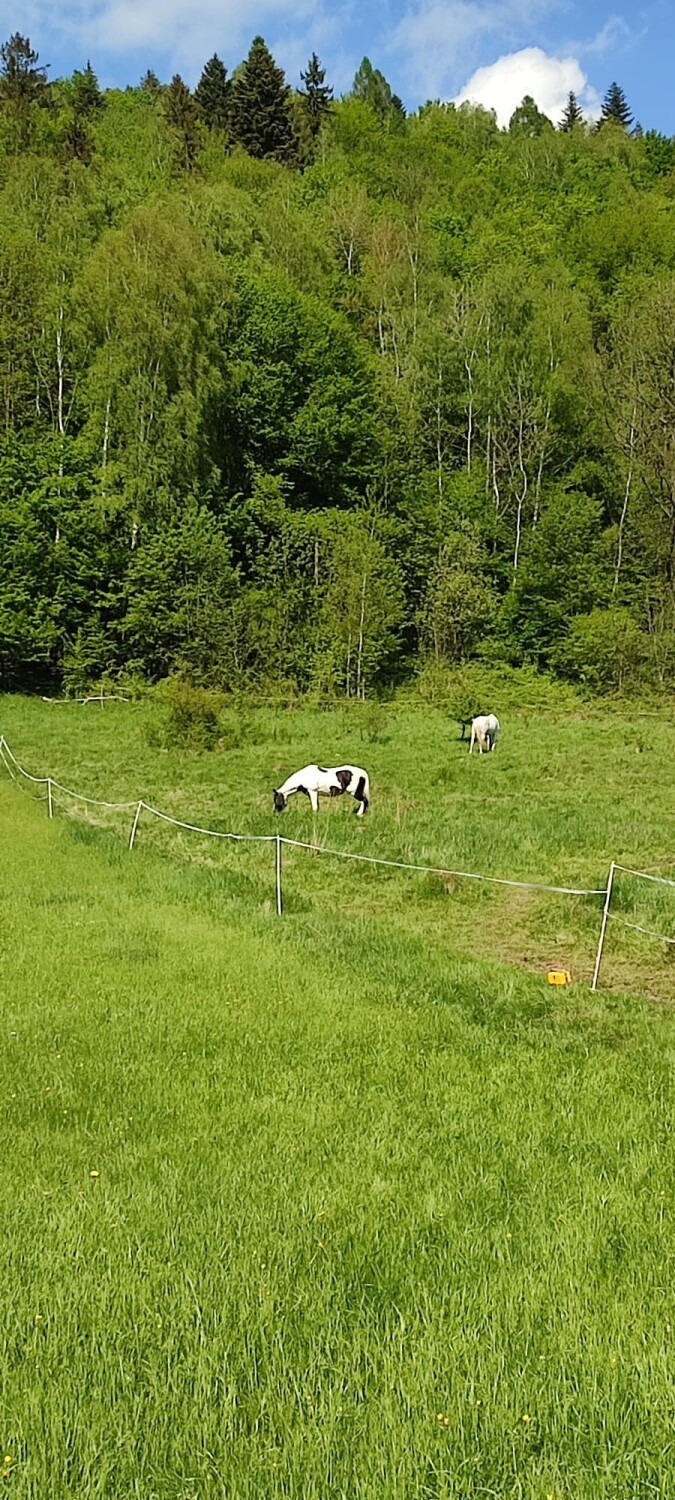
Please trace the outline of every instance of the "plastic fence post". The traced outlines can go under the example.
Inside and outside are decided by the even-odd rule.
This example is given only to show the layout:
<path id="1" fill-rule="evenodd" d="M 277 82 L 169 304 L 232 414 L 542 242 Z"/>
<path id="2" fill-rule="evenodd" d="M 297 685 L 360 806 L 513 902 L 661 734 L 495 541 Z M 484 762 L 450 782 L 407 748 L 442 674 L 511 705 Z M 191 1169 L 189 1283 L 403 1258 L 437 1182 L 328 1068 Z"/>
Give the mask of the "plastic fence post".
<path id="1" fill-rule="evenodd" d="M 283 912 L 282 897 L 281 864 L 281 837 L 278 833 L 276 836 L 276 900 L 277 914 L 280 918 Z"/>
<path id="2" fill-rule="evenodd" d="M 610 908 L 616 864 L 612 862 L 610 866 L 600 934 L 591 991 L 597 990 L 606 932 Z"/>
<path id="3" fill-rule="evenodd" d="M 53 808 L 52 785 L 52 779 L 48 777 L 48 805 L 49 819 L 53 818 Z"/>
<path id="4" fill-rule="evenodd" d="M 133 850 L 137 830 L 142 809 L 144 805 L 142 801 L 139 801 L 135 813 L 129 844 L 129 850 Z"/>

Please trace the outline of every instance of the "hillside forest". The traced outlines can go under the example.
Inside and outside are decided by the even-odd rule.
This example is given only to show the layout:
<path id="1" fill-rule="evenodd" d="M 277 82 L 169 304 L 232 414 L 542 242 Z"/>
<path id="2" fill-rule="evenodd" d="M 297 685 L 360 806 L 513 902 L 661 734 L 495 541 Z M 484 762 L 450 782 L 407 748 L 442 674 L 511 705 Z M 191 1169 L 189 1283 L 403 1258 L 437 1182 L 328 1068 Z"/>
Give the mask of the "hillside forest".
<path id="1" fill-rule="evenodd" d="M 383 75 L 365 59 L 347 96 L 338 101 L 316 56 L 291 88 L 260 37 L 232 71 L 214 56 L 192 92 L 179 75 L 164 85 L 149 71 L 137 87 L 103 92 L 91 66 L 54 82 L 27 38 L 13 36 L 0 51 L 0 688 L 79 691 L 104 676 L 155 681 L 173 673 L 221 690 L 292 690 L 363 697 L 468 661 L 531 666 L 596 690 L 672 687 L 675 677 L 675 141 L 634 123 L 620 87 L 609 88 L 600 123 L 585 121 L 573 97 L 555 126 L 526 98 L 505 130 L 481 107 L 430 102 L 408 117 Z"/>

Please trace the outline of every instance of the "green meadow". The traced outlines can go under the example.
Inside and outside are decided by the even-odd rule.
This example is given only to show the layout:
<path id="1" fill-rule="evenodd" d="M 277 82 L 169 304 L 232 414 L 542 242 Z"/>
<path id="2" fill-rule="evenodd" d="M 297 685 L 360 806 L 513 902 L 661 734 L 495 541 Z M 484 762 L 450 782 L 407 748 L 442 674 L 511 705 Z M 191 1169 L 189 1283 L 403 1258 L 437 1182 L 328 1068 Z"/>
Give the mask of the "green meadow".
<path id="1" fill-rule="evenodd" d="M 619 879 L 599 992 L 589 991 L 603 899 L 568 897 L 379 867 L 283 847 L 284 918 L 275 915 L 274 844 L 228 845 L 142 816 L 133 853 L 127 847 L 133 813 L 83 807 L 57 793 L 53 814 L 0 773 L 1 1266 L 0 1493 L 32 1500 L 226 1500 L 451 1500 L 634 1500 L 675 1494 L 674 1020 L 675 950 L 624 928 L 619 918 L 675 936 L 675 890 Z M 177 818 L 222 830 L 284 835 L 338 850 L 524 881 L 603 887 L 610 859 L 675 878 L 673 717 L 567 702 L 558 714 L 532 704 L 501 712 L 502 737 L 494 756 L 472 758 L 441 711 L 405 702 L 375 709 L 239 708 L 220 747 L 205 753 L 164 743 L 164 710 L 156 703 L 69 705 L 0 697 L 0 732 L 27 769 L 97 798 L 148 802 Z M 299 797 L 276 819 L 270 791 L 288 772 L 311 760 L 365 764 L 372 778 L 373 812 L 358 822 L 346 797 L 313 814 Z M 548 966 L 569 968 L 575 983 L 559 990 L 545 981 Z"/>

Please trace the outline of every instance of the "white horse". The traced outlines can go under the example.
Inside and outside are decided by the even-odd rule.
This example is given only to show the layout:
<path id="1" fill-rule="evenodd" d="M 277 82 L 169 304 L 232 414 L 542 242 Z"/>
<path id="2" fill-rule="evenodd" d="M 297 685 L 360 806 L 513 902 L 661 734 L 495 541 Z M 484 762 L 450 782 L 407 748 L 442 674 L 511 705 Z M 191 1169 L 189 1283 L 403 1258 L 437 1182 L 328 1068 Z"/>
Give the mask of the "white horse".
<path id="1" fill-rule="evenodd" d="M 308 796 L 314 813 L 318 812 L 320 795 L 332 797 L 342 796 L 347 791 L 359 804 L 356 816 L 362 817 L 367 811 L 370 803 L 370 790 L 368 773 L 363 769 L 349 764 L 334 768 L 322 768 L 316 765 L 309 765 L 288 777 L 279 788 L 274 790 L 274 810 L 279 813 L 283 811 L 290 796 L 296 793 L 303 793 Z"/>
<path id="2" fill-rule="evenodd" d="M 469 754 L 473 752 L 474 743 L 478 744 L 479 753 L 493 751 L 500 731 L 499 721 L 494 714 L 489 714 L 475 717 L 472 722 Z"/>

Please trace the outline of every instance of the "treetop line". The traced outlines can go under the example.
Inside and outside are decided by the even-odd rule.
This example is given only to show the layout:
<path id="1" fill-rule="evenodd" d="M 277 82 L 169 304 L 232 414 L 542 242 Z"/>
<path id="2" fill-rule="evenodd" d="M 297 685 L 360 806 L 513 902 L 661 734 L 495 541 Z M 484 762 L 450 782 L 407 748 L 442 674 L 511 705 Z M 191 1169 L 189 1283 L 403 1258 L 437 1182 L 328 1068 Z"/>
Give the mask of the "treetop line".
<path id="1" fill-rule="evenodd" d="M 301 87 L 294 95 L 261 36 L 255 36 L 246 59 L 236 67 L 231 77 L 217 53 L 206 62 L 194 94 L 178 73 L 165 87 L 151 68 L 146 71 L 139 86 L 164 102 L 167 121 L 183 139 L 185 166 L 190 169 L 197 158 L 199 123 L 227 134 L 230 145 L 243 147 L 250 155 L 302 166 L 311 156 L 311 149 L 333 105 L 333 89 L 325 83 L 326 73 L 315 51 L 301 75 Z M 0 96 L 6 108 L 13 107 L 17 112 L 35 102 L 46 104 L 49 99 L 48 66 L 42 65 L 28 38 L 16 33 L 0 49 Z M 369 105 L 381 119 L 402 120 L 407 116 L 400 97 L 394 93 L 383 74 L 365 56 L 353 80 L 351 96 Z M 105 102 L 89 60 L 84 70 L 73 73 L 70 90 L 73 113 L 80 127 Z M 605 95 L 597 129 L 610 122 L 627 131 L 635 124 L 622 87 L 613 81 Z M 526 95 L 511 118 L 508 130 L 536 136 L 551 128 L 551 121 L 539 109 L 531 95 Z M 585 122 L 575 91 L 570 91 L 558 128 L 567 133 Z M 75 134 L 70 138 L 76 156 L 79 144 Z"/>
<path id="2" fill-rule="evenodd" d="M 620 86 L 608 89 L 599 126 L 585 122 L 572 94 L 557 128 L 526 97 L 505 130 L 481 107 L 429 103 L 409 117 L 382 73 L 364 58 L 349 94 L 337 101 L 315 53 L 293 91 L 260 36 L 231 74 L 214 54 L 193 93 L 178 75 L 166 86 L 149 70 L 136 89 L 101 91 L 92 64 L 54 83 L 28 39 L 16 33 L 0 50 L 0 686 L 85 692 L 96 683 L 179 674 L 197 687 L 324 690 L 361 698 L 420 673 L 429 684 L 468 664 L 536 667 L 594 690 L 672 686 L 675 672 L 675 142 L 636 125 Z"/>

